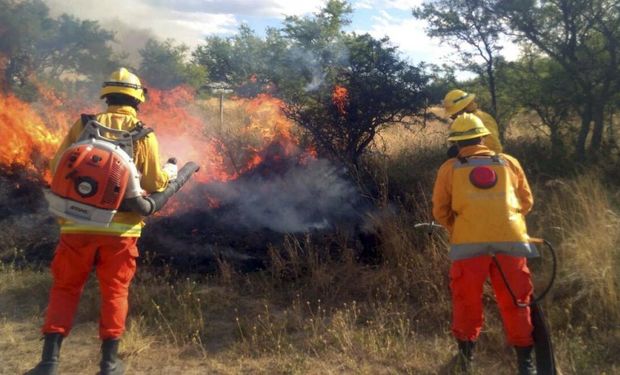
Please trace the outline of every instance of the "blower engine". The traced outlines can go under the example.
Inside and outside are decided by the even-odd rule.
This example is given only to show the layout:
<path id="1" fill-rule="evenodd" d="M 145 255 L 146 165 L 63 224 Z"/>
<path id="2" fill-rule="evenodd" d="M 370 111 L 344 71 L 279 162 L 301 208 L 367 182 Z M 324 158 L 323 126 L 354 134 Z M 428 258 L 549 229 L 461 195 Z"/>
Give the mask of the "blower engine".
<path id="1" fill-rule="evenodd" d="M 57 216 L 88 225 L 108 226 L 115 214 L 120 210 L 135 211 L 145 216 L 149 215 L 162 208 L 169 198 L 184 185 L 198 168 L 195 163 L 189 162 L 179 171 L 177 179 L 169 183 L 168 189 L 145 198 L 140 183 L 140 175 L 130 155 L 133 155 L 133 143 L 149 134 L 152 130 L 139 125 L 131 132 L 109 128 L 96 121 L 93 116 L 83 115 L 84 129 L 77 142 L 73 144 L 62 154 L 52 181 L 51 188 L 45 191 L 50 211 Z"/>

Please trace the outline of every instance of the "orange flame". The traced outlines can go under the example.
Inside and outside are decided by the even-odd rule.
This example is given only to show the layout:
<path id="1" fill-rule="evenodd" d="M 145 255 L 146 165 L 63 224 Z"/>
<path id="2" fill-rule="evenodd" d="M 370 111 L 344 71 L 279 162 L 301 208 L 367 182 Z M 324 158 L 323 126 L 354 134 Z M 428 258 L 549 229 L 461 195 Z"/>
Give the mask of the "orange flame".
<path id="1" fill-rule="evenodd" d="M 268 157 L 286 158 L 299 152 L 299 145 L 293 131 L 294 125 L 282 113 L 283 102 L 265 94 L 252 99 L 233 98 L 225 100 L 225 129 L 219 128 L 219 116 L 211 119 L 209 109 L 219 108 L 218 99 L 198 100 L 189 87 L 178 87 L 168 91 L 150 90 L 148 100 L 140 108 L 139 116 L 146 125 L 154 129 L 160 144 L 160 153 L 165 161 L 168 157 L 176 156 L 181 164 L 191 160 L 199 164 L 201 169 L 190 184 L 201 184 L 217 181 L 228 181 L 252 170 L 261 164 L 271 144 L 278 143 L 277 151 L 283 154 Z M 82 101 L 57 95 L 54 91 L 44 87 L 39 87 L 40 101 L 36 103 L 25 103 L 13 95 L 0 93 L 0 133 L 4 144 L 0 151 L 0 169 L 6 170 L 15 165 L 21 166 L 47 182 L 52 181 L 48 165 L 70 125 L 78 118 L 80 113 L 98 113 L 97 109 L 91 106 L 87 111 Z M 172 200 L 164 213 L 182 211 L 186 208 L 208 205 L 214 207 L 219 204 L 210 197 L 201 197 L 199 202 Z M 300 161 L 316 157 L 316 151 L 309 150 L 300 155 Z M 234 141 L 226 140 L 228 136 L 232 137 Z M 183 189 L 191 190 L 191 186 Z"/>
<path id="2" fill-rule="evenodd" d="M 167 92 L 157 92 L 151 96 L 149 105 L 144 108 L 144 119 L 148 126 L 153 126 L 160 142 L 162 151 L 166 156 L 177 156 L 180 161 L 193 160 L 202 165 L 195 182 L 190 184 L 201 184 L 217 181 L 229 181 L 253 170 L 262 164 L 266 156 L 273 158 L 287 158 L 299 151 L 299 143 L 293 134 L 294 124 L 284 116 L 281 110 L 285 103 L 264 93 L 252 99 L 234 98 L 226 100 L 224 104 L 225 110 L 223 129 L 219 129 L 219 117 L 209 122 L 205 120 L 205 108 L 219 108 L 218 99 L 194 100 L 190 90 L 183 88 L 178 88 Z M 187 192 L 193 190 L 191 186 L 182 190 L 183 199 L 178 199 L 164 210 L 164 215 L 174 212 L 179 213 L 189 209 L 203 206 L 216 207 L 220 204 L 211 197 L 201 196 L 197 197 Z M 277 151 L 281 151 L 282 155 L 270 155 L 268 151 L 274 144 L 278 144 Z M 316 157 L 316 153 L 309 151 L 304 153 L 300 158 L 310 159 Z M 232 133 L 235 140 L 232 144 L 226 139 Z"/>
<path id="3" fill-rule="evenodd" d="M 346 115 L 346 107 L 348 104 L 348 89 L 343 86 L 335 85 L 332 94 L 332 102 L 336 107 L 338 111 L 342 116 Z"/>
<path id="4" fill-rule="evenodd" d="M 197 162 L 201 167 L 198 177 L 203 182 L 214 180 L 226 180 L 230 178 L 230 174 L 226 168 L 222 156 L 217 150 L 217 142 L 208 136 L 209 127 L 206 123 L 192 91 L 189 87 L 178 87 L 171 90 L 163 91 L 154 89 L 150 90 L 148 100 L 141 108 L 139 116 L 148 126 L 153 128 L 161 145 L 160 154 L 165 155 L 164 160 L 172 156 L 177 157 L 181 163 L 191 160 Z"/>
<path id="5" fill-rule="evenodd" d="M 147 125 L 154 128 L 161 146 L 160 152 L 167 157 L 175 156 L 182 162 L 192 160 L 202 166 L 197 178 L 200 182 L 223 181 L 234 179 L 262 162 L 260 155 L 260 151 L 277 139 L 285 140 L 287 155 L 298 145 L 292 134 L 293 123 L 282 115 L 281 110 L 283 103 L 279 100 L 265 94 L 252 99 L 242 99 L 236 98 L 227 101 L 226 106 L 229 112 L 241 113 L 246 120 L 245 125 L 234 129 L 236 137 L 247 142 L 238 149 L 230 150 L 221 136 L 217 125 L 206 121 L 204 108 L 210 102 L 197 100 L 189 87 L 178 87 L 169 91 L 149 90 L 149 101 L 143 105 L 140 116 Z M 236 163 L 232 160 L 231 152 L 241 161 Z"/>
<path id="6" fill-rule="evenodd" d="M 61 105 L 57 97 L 47 92 L 41 94 L 42 100 L 36 104 L 29 104 L 10 94 L 0 94 L 0 136 L 4 145 L 0 150 L 0 167 L 7 166 L 20 167 L 47 182 L 51 182 L 51 175 L 48 168 L 49 161 L 53 156 L 63 138 L 68 125 L 68 116 L 61 111 L 51 110 L 53 107 L 57 108 Z M 45 111 L 36 111 L 38 106 Z"/>

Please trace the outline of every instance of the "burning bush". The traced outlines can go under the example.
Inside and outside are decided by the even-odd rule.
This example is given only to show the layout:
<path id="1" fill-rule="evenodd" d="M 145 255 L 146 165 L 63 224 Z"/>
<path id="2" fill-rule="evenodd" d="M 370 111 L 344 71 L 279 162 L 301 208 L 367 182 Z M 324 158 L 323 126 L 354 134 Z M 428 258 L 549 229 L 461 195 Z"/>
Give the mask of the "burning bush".
<path id="1" fill-rule="evenodd" d="M 264 260 L 268 244 L 281 241 L 282 233 L 306 231 L 329 228 L 340 222 L 350 222 L 356 218 L 358 194 L 343 172 L 327 161 L 318 159 L 312 147 L 302 145 L 291 121 L 281 114 L 282 102 L 265 95 L 252 99 L 230 99 L 226 104 L 226 123 L 224 127 L 215 126 L 211 121 L 218 118 L 210 101 L 198 100 L 190 88 L 179 87 L 167 91 L 151 90 L 148 101 L 141 109 L 140 116 L 147 125 L 154 128 L 164 156 L 175 156 L 183 162 L 191 160 L 198 162 L 201 168 L 194 181 L 187 186 L 158 217 L 150 219 L 143 242 L 148 249 L 164 257 L 179 259 L 179 267 L 191 266 L 183 260 L 198 255 L 204 259 L 203 265 L 212 271 L 217 256 L 229 254 L 228 259 L 247 259 L 238 264 L 242 269 L 256 268 L 256 262 Z M 8 146 L 0 151 L 0 170 L 3 174 L 4 199 L 9 210 L 19 210 L 10 201 L 12 195 L 23 192 L 25 178 L 36 203 L 30 211 L 21 206 L 22 214 L 34 214 L 50 223 L 40 227 L 41 238 L 53 238 L 56 231 L 50 216 L 46 212 L 41 190 L 50 178 L 48 164 L 69 125 L 80 112 L 76 108 L 80 102 L 61 97 L 41 87 L 44 100 L 30 105 L 10 95 L 0 97 L 11 109 L 0 117 L 0 128 L 10 135 Z M 15 247 L 36 248 L 22 242 L 16 237 Z M 52 241 L 46 244 L 45 258 L 50 258 Z M 263 233 L 257 237 L 253 232 Z"/>

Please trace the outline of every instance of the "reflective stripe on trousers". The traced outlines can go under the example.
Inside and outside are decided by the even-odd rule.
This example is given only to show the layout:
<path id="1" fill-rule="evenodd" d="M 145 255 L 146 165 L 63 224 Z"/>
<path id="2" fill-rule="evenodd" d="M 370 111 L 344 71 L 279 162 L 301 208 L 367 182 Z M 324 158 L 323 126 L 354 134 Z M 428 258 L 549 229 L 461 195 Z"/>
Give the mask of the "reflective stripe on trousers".
<path id="1" fill-rule="evenodd" d="M 537 248 L 534 244 L 525 242 L 487 242 L 483 243 L 475 243 L 451 244 L 449 256 L 450 260 L 459 260 L 471 258 L 484 255 L 501 254 L 511 255 L 517 257 L 535 258 L 540 256 Z"/>

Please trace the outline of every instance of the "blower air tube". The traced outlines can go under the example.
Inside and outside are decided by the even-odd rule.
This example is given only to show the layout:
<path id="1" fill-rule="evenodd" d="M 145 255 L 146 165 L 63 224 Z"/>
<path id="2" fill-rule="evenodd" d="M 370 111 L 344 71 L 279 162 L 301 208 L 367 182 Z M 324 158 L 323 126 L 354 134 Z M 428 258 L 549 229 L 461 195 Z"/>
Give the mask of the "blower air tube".
<path id="1" fill-rule="evenodd" d="M 199 170 L 199 166 L 193 162 L 188 162 L 178 171 L 177 178 L 174 180 L 169 181 L 167 188 L 161 192 L 153 193 L 148 196 L 141 196 L 125 200 L 123 203 L 123 209 L 124 209 L 138 213 L 143 216 L 149 216 L 163 208 L 167 202 L 190 178 L 193 174 Z"/>

